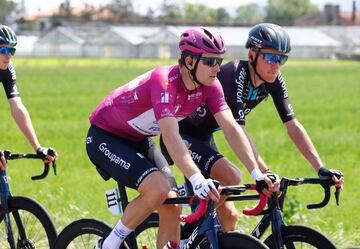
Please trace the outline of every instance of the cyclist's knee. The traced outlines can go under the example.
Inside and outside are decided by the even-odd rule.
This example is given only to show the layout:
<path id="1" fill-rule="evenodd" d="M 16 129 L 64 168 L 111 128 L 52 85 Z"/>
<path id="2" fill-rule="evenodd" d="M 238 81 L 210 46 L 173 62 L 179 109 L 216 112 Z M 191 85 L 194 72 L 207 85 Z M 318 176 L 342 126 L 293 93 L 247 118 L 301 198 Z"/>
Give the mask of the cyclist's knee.
<path id="1" fill-rule="evenodd" d="M 156 172 L 156 173 L 151 174 L 147 177 L 145 179 L 138 189 L 141 194 L 152 201 L 157 204 L 161 204 L 167 198 L 169 193 L 171 189 L 169 184 L 166 178 L 160 173 Z"/>

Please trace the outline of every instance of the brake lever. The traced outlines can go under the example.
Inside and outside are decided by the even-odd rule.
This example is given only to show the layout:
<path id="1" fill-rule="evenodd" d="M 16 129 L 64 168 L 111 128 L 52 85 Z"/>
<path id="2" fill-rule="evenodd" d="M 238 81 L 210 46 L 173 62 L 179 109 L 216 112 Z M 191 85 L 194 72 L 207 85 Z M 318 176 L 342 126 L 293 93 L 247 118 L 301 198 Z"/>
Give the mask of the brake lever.
<path id="1" fill-rule="evenodd" d="M 339 206 L 340 196 L 340 191 L 341 193 L 340 188 L 341 187 L 336 187 L 335 194 L 334 192 L 336 203 L 336 205 Z"/>

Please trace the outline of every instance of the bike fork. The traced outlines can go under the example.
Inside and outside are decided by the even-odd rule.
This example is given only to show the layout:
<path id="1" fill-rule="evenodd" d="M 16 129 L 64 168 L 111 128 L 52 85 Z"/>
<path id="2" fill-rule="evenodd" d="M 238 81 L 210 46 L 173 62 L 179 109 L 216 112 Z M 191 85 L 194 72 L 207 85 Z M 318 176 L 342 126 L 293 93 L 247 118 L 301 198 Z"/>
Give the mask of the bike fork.
<path id="1" fill-rule="evenodd" d="M 284 244 L 282 236 L 282 228 L 284 225 L 281 215 L 281 212 L 277 207 L 271 215 L 273 216 L 271 220 L 272 220 L 272 225 L 271 223 L 273 237 L 274 239 L 276 249 L 284 249 Z"/>
<path id="2" fill-rule="evenodd" d="M 16 249 L 12 230 L 11 225 L 10 216 L 8 210 L 8 199 L 10 195 L 10 192 L 7 180 L 6 171 L 1 171 L 0 187 L 1 201 L 2 210 L 1 211 L 4 217 L 5 229 L 6 229 L 7 239 L 9 243 L 11 249 Z"/>

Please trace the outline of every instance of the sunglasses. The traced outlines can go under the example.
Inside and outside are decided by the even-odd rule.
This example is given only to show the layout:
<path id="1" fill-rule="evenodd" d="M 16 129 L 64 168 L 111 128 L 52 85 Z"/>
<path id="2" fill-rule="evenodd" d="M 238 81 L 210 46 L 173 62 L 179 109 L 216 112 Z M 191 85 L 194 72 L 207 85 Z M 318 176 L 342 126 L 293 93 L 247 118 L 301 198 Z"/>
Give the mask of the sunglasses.
<path id="1" fill-rule="evenodd" d="M 214 66 L 218 65 L 220 66 L 223 60 L 223 58 L 215 57 L 200 57 L 199 59 L 201 60 L 204 65 L 211 67 L 216 67 Z"/>
<path id="2" fill-rule="evenodd" d="M 13 47 L 1 46 L 0 47 L 0 54 L 7 55 L 10 53 L 12 54 L 10 55 L 15 55 L 16 50 L 17 49 Z"/>
<path id="3" fill-rule="evenodd" d="M 262 53 L 264 57 L 264 59 L 267 63 L 272 65 L 278 63 L 280 63 L 280 65 L 284 65 L 288 58 L 288 56 L 286 55 L 271 53 Z"/>

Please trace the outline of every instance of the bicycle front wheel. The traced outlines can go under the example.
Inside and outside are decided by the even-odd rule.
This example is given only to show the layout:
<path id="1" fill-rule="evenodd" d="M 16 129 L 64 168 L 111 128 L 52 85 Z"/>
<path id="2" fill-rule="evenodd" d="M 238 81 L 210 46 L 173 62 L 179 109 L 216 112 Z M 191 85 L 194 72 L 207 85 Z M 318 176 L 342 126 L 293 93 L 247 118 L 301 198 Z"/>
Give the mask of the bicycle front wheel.
<path id="1" fill-rule="evenodd" d="M 269 249 L 265 244 L 258 239 L 250 235 L 244 234 L 245 233 L 233 232 L 230 232 L 226 233 L 219 233 L 218 237 L 219 241 L 219 245 L 218 248 L 221 249 Z M 206 237 L 205 236 L 201 242 L 194 248 L 199 249 L 209 249 L 214 247 L 209 245 L 209 243 Z"/>
<path id="2" fill-rule="evenodd" d="M 28 248 L 34 248 L 47 249 L 51 248 L 57 236 L 56 228 L 50 216 L 44 208 L 38 202 L 26 197 L 19 196 L 15 197 L 10 197 L 8 201 L 8 210 L 13 236 L 17 249 Z M 7 232 L 5 231 L 4 220 L 4 213 L 2 213 L 2 207 L 0 207 L 0 248 L 10 248 L 7 239 Z"/>
<path id="3" fill-rule="evenodd" d="M 294 249 L 298 248 L 305 249 L 316 249 L 314 248 L 322 249 L 326 248 L 327 249 L 337 249 L 336 245 L 329 239 L 325 235 L 318 231 L 309 227 L 297 225 L 292 226 L 287 226 L 283 227 L 282 231 L 282 235 L 285 248 L 290 249 Z M 271 249 L 276 248 L 274 239 L 272 235 L 271 235 L 265 240 L 265 244 Z"/>
<path id="4" fill-rule="evenodd" d="M 111 231 L 111 227 L 103 222 L 93 219 L 82 219 L 73 222 L 64 228 L 62 232 L 59 235 L 55 242 L 54 249 L 77 249 L 94 248 L 97 241 L 101 238 L 106 238 Z"/>

